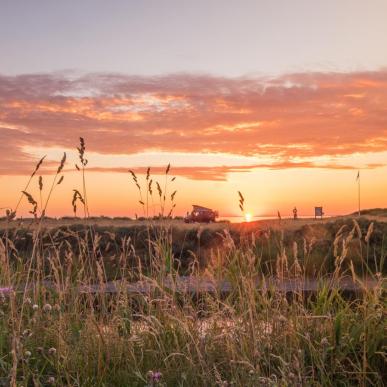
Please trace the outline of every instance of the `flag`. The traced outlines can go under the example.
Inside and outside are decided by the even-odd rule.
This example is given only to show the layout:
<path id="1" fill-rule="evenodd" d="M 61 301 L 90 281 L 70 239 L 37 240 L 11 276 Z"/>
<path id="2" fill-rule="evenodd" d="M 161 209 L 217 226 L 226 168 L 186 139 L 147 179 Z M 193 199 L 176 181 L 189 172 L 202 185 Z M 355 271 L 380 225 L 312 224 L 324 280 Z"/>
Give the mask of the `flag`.
<path id="1" fill-rule="evenodd" d="M 356 178 L 356 181 L 358 181 L 360 177 L 360 172 L 359 170 Z"/>

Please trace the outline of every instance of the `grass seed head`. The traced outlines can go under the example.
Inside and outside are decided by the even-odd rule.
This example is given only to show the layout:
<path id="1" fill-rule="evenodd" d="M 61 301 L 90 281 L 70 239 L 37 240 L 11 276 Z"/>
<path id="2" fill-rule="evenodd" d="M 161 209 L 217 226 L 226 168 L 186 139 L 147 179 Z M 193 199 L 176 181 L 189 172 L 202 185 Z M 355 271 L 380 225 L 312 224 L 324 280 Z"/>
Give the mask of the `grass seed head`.
<path id="1" fill-rule="evenodd" d="M 365 242 L 368 243 L 369 243 L 371 237 L 373 232 L 374 226 L 374 222 L 371 222 L 368 228 L 367 233 L 365 237 Z"/>
<path id="2" fill-rule="evenodd" d="M 46 157 L 46 155 L 42 157 L 37 164 L 35 168 L 35 169 L 31 175 L 32 178 L 35 174 L 36 174 L 43 162 Z"/>
<path id="3" fill-rule="evenodd" d="M 57 174 L 58 174 L 63 170 L 66 160 L 66 152 L 64 152 L 64 153 L 59 166 L 57 170 Z"/>

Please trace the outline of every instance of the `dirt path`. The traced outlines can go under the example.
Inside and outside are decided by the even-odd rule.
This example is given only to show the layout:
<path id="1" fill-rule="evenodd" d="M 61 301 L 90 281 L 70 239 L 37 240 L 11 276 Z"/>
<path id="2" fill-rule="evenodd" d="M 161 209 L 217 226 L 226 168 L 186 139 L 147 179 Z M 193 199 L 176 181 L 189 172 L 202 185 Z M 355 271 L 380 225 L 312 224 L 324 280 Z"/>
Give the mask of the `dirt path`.
<path id="1" fill-rule="evenodd" d="M 195 295 L 202 294 L 227 294 L 237 287 L 238 283 L 232 283 L 225 279 L 216 279 L 205 277 L 183 276 L 173 277 L 165 277 L 162 282 L 147 278 L 143 280 L 135 282 L 119 281 L 112 281 L 102 284 L 81 285 L 65 289 L 60 289 L 52 282 L 44 282 L 43 286 L 50 290 L 65 291 L 75 290 L 81 293 L 90 294 L 107 293 L 116 294 L 114 293 L 126 292 L 133 295 L 138 294 L 147 295 L 155 291 L 162 289 L 178 293 Z M 293 278 L 283 279 L 282 280 L 271 277 L 257 278 L 254 283 L 258 291 L 273 291 L 287 293 L 305 293 L 316 292 L 324 286 L 329 289 L 337 289 L 344 292 L 356 293 L 373 289 L 379 285 L 385 290 L 385 284 L 372 279 L 364 279 L 361 281 L 355 281 L 350 277 L 346 277 L 335 280 L 331 277 L 327 277 L 319 280 L 315 279 L 302 278 L 298 279 Z M 0 289 L 0 295 L 6 295 L 15 290 L 10 287 L 4 287 Z M 23 292 L 26 286 L 21 286 L 16 289 L 17 292 Z"/>

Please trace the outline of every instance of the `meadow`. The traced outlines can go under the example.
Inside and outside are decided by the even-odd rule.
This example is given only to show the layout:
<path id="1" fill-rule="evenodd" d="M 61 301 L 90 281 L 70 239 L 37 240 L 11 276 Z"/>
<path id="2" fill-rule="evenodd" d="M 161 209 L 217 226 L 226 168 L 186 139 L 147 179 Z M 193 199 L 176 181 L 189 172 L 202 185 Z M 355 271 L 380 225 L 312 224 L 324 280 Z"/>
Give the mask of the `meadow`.
<path id="1" fill-rule="evenodd" d="M 23 190 L 21 199 L 30 202 L 32 219 L 20 220 L 17 207 L 8 210 L 0 225 L 0 385 L 25 386 L 55 385 L 62 386 L 383 386 L 387 381 L 385 271 L 387 223 L 376 212 L 321 221 L 309 220 L 239 224 L 186 225 L 179 219 L 173 219 L 175 194 L 167 191 L 172 179 L 170 165 L 165 169 L 164 184 L 154 183 L 149 169 L 142 187 L 136 174 L 131 173 L 145 215 L 143 220 L 90 218 L 87 197 L 87 162 L 84 142 L 81 138 L 79 149 L 79 168 L 84 188 L 73 192 L 74 217 L 80 209 L 83 216 L 59 220 L 48 219 L 48 203 L 55 198 L 55 190 L 63 179 L 64 155 L 41 203 L 28 193 L 29 185 L 39 180 L 39 169 L 44 160 L 40 161 Z M 220 291 L 196 293 L 184 292 L 173 286 L 182 275 L 228 282 L 231 287 L 226 294 Z M 315 279 L 319 284 L 316 292 L 304 292 L 301 287 L 289 294 L 274 287 L 257 287 L 256 283 L 270 278 L 278 281 Z M 350 294 L 341 291 L 339 281 L 350 278 L 361 290 Z M 127 285 L 137 281 L 151 285 L 141 292 L 127 292 Z M 158 202 L 160 211 L 156 218 L 148 216 L 148 203 L 153 199 Z M 106 291 L 107 283 L 115 283 L 118 290 L 112 294 Z M 94 292 L 83 291 L 93 285 L 99 285 Z M 374 287 L 363 286 L 367 280 L 373 280 Z M 240 193 L 240 204 L 243 210 L 243 197 Z"/>

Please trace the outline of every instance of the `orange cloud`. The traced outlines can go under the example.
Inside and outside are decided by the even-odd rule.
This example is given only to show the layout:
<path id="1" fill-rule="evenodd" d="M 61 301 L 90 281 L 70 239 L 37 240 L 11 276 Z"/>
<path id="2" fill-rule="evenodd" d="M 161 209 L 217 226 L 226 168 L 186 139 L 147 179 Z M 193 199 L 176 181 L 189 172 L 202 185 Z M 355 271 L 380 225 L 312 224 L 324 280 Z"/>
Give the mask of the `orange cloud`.
<path id="1" fill-rule="evenodd" d="M 321 164 L 310 162 L 289 162 L 285 162 L 245 165 L 223 166 L 200 166 L 190 167 L 182 166 L 172 167 L 171 172 L 174 176 L 180 176 L 195 180 L 226 181 L 228 173 L 243 173 L 250 172 L 256 169 L 274 169 L 272 170 L 283 169 L 301 168 L 312 169 L 324 169 L 347 170 L 353 170 L 358 168 L 353 166 L 336 164 Z M 109 168 L 99 167 L 92 167 L 87 169 L 90 172 L 99 172 L 128 173 L 128 169 L 123 167 L 113 167 Z M 165 167 L 155 166 L 157 167 L 150 167 L 153 175 L 165 175 Z M 146 174 L 147 168 L 132 168 L 131 170 L 137 174 Z M 384 164 L 368 164 L 364 167 L 368 169 L 373 169 L 385 166 Z"/>
<path id="2" fill-rule="evenodd" d="M 274 163 L 265 164 L 265 168 L 321 168 L 308 159 L 319 156 L 340 157 L 357 153 L 381 152 L 387 150 L 387 69 L 378 72 L 292 74 L 272 79 L 228 78 L 179 74 L 155 77 L 139 77 L 111 74 L 92 74 L 76 78 L 55 74 L 0 76 L 0 174 L 13 174 L 28 173 L 34 161 L 22 150 L 25 146 L 73 148 L 79 136 L 86 137 L 89 151 L 111 154 L 129 154 L 152 150 L 175 152 L 204 152 L 270 156 Z M 235 171 L 247 171 L 262 166 L 230 167 L 181 170 L 189 178 L 224 179 L 227 173 Z M 345 168 L 337 163 L 327 163 L 324 168 Z"/>

